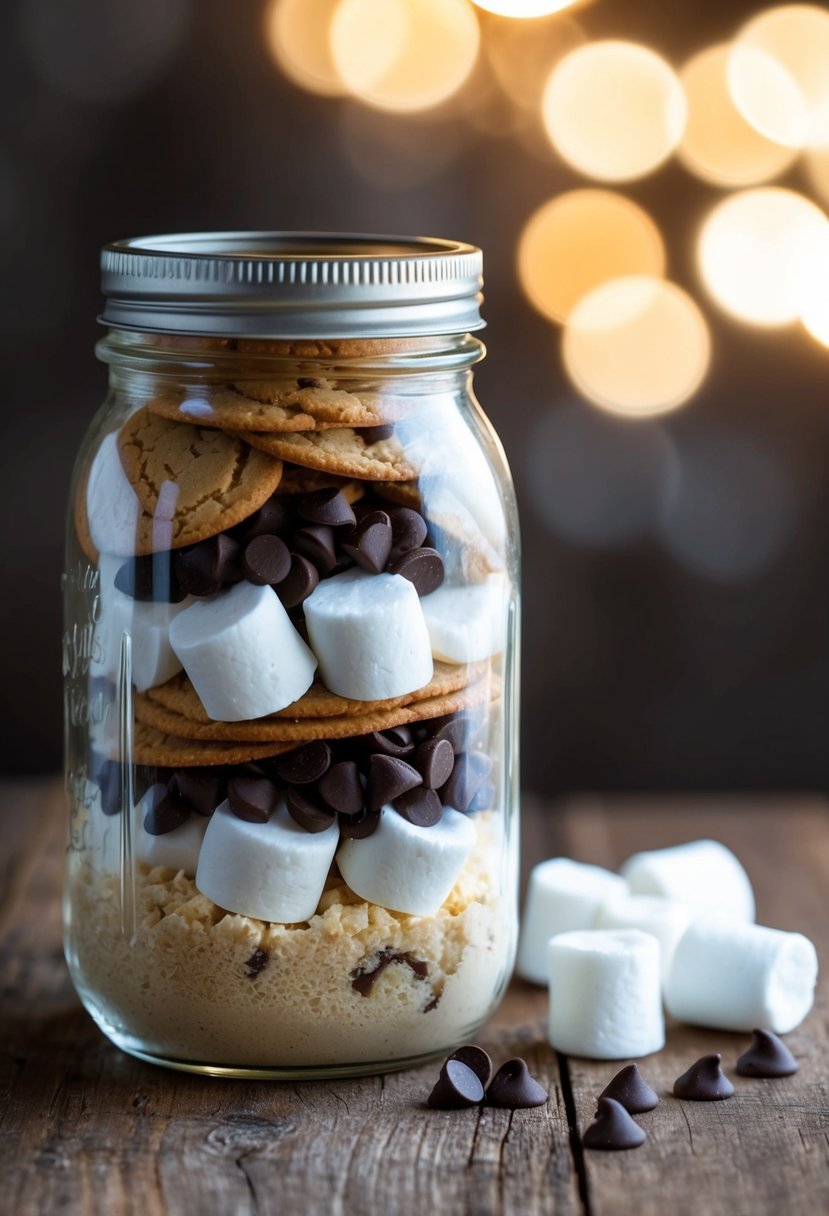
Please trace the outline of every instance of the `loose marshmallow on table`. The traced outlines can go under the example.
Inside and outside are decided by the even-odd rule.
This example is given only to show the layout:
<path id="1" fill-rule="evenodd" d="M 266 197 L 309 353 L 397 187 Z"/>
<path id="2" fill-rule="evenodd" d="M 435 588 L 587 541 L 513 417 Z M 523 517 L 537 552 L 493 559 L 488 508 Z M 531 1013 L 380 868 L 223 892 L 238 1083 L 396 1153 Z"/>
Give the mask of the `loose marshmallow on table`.
<path id="1" fill-rule="evenodd" d="M 261 717 L 275 712 L 298 700 L 312 684 L 316 665 L 315 657 L 296 630 L 271 586 L 242 582 L 215 596 L 196 602 L 175 618 L 170 627 L 170 641 L 209 716 L 215 720 L 236 721 Z"/>
<path id="2" fill-rule="evenodd" d="M 352 569 L 322 581 L 303 604 L 310 643 L 318 659 L 321 676 L 327 688 L 341 696 L 360 701 L 380 700 L 402 695 L 420 688 L 432 680 L 433 668 L 430 640 L 420 600 L 413 584 L 402 576 L 385 573 L 374 575 L 359 569 Z"/>
<path id="3" fill-rule="evenodd" d="M 593 927 L 604 929 L 637 929 L 655 936 L 659 942 L 663 985 L 667 979 L 674 951 L 695 913 L 686 905 L 660 896 L 630 895 L 611 899 L 600 908 Z"/>
<path id="4" fill-rule="evenodd" d="M 747 921 L 753 921 L 755 913 L 754 897 L 750 881 L 743 867 L 731 851 L 717 841 L 704 839 L 669 848 L 638 853 L 627 860 L 619 871 L 627 879 L 632 893 L 664 896 L 687 904 L 693 908 L 721 911 Z"/>
<path id="5" fill-rule="evenodd" d="M 708 913 L 696 919 L 685 932 L 675 951 L 665 990 L 666 1009 L 679 1020 L 723 1030 L 749 1031 L 757 1027 L 769 1028 L 776 1033 L 785 1033 L 797 1027 L 812 1007 L 818 967 L 815 945 L 802 934 L 777 930 L 740 921 L 717 913 Z"/>
<path id="6" fill-rule="evenodd" d="M 113 583 L 125 559 L 102 556 L 99 563 L 99 618 L 96 625 L 90 670 L 92 675 L 105 675 L 117 680 L 119 668 L 121 637 L 127 631 L 132 637 L 132 662 L 133 682 L 139 693 L 165 682 L 182 669 L 182 664 L 172 647 L 169 634 L 172 621 L 195 601 L 190 597 L 177 604 L 139 601 L 120 591 Z"/>
<path id="7" fill-rule="evenodd" d="M 277 923 L 297 923 L 309 920 L 316 912 L 339 840 L 339 829 L 335 821 L 321 832 L 309 833 L 290 816 L 283 800 L 266 823 L 258 823 L 240 819 L 230 809 L 229 802 L 223 802 L 209 820 L 202 845 L 196 876 L 197 889 L 219 906 L 237 914 Z"/>
<path id="8" fill-rule="evenodd" d="M 398 912 L 419 916 L 433 916 L 447 897 L 475 843 L 477 832 L 472 820 L 452 808 L 445 808 L 440 822 L 430 827 L 419 827 L 410 822 L 389 805 L 380 811 L 380 823 L 373 834 L 362 839 L 345 839 L 337 854 L 338 867 L 346 883 L 362 899 Z"/>
<path id="9" fill-rule="evenodd" d="M 569 1054 L 596 1059 L 617 1059 L 639 1057 L 659 1050 L 664 1046 L 665 1034 L 661 995 L 659 944 L 652 935 L 632 930 L 587 930 L 561 934 L 550 941 L 548 951 L 550 993 L 549 1040 L 554 1049 Z"/>
<path id="10" fill-rule="evenodd" d="M 201 847 L 209 818 L 192 812 L 183 824 L 171 831 L 156 835 L 147 832 L 143 826 L 144 816 L 149 809 L 167 795 L 168 789 L 166 784 L 156 783 L 147 790 L 136 809 L 136 819 L 141 825 L 137 851 L 138 859 L 151 867 L 161 866 L 177 871 L 181 870 L 190 877 L 195 877 Z"/>
<path id="11" fill-rule="evenodd" d="M 481 583 L 464 586 L 452 586 L 445 583 L 422 600 L 422 608 L 429 633 L 433 658 L 443 661 L 458 664 L 477 662 L 504 650 L 507 603 L 507 583 L 503 575 L 493 574 Z"/>
<path id="12" fill-rule="evenodd" d="M 117 431 L 104 436 L 90 467 L 86 484 L 86 510 L 88 531 L 96 548 L 102 553 L 130 555 L 135 552 L 137 524 L 142 514 L 141 504 L 124 472 L 119 453 Z"/>
<path id="13" fill-rule="evenodd" d="M 627 883 L 616 874 L 597 866 L 584 864 L 565 858 L 554 858 L 535 866 L 530 876 L 522 923 L 517 964 L 517 970 L 522 977 L 535 983 L 546 984 L 548 976 L 547 943 L 554 935 L 569 931 L 592 928 L 600 907 L 608 901 L 628 893 Z"/>

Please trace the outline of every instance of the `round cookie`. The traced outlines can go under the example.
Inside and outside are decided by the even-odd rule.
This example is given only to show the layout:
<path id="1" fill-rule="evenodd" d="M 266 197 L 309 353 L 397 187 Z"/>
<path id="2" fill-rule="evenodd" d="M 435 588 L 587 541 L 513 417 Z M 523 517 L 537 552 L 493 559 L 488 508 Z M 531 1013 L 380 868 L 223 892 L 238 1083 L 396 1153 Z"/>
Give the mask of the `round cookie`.
<path id="1" fill-rule="evenodd" d="M 329 427 L 372 427 L 395 421 L 411 411 L 411 405 L 398 398 L 382 397 L 374 390 L 356 393 L 336 387 L 329 381 L 312 376 L 313 384 L 293 379 L 287 381 L 241 379 L 232 386 L 242 403 L 226 414 L 225 426 L 229 429 L 262 431 L 303 430 L 300 426 L 283 427 L 278 424 L 280 411 L 290 410 L 299 411 L 313 419 L 312 425 L 304 429 L 325 429 Z"/>
<path id="2" fill-rule="evenodd" d="M 171 735 L 137 719 L 134 730 L 133 743 L 133 755 L 135 764 L 175 768 L 238 764 L 283 754 L 296 748 L 296 743 L 217 742 L 200 740 Z"/>
<path id="3" fill-rule="evenodd" d="M 410 481 L 417 476 L 417 471 L 407 460 L 401 446 L 393 436 L 373 443 L 366 443 L 359 431 L 352 428 L 339 428 L 325 431 L 310 431 L 288 435 L 266 434 L 255 432 L 238 432 L 237 437 L 254 447 L 280 459 L 310 468 L 371 481 Z"/>
<path id="4" fill-rule="evenodd" d="M 259 508 L 276 490 L 282 474 L 281 462 L 224 432 L 166 420 L 142 407 L 124 424 L 118 441 L 123 467 L 157 534 L 160 521 L 168 524 L 161 548 L 175 548 L 197 543 L 242 521 Z M 141 548 L 135 552 L 153 551 Z"/>
<path id="5" fill-rule="evenodd" d="M 393 504 L 406 507 L 423 513 L 423 507 L 422 498 L 416 481 L 410 482 L 375 482 L 373 488 L 380 497 Z"/>
<path id="6" fill-rule="evenodd" d="M 287 463 L 283 465 L 282 478 L 277 490 L 277 496 L 286 496 L 312 493 L 323 489 L 336 488 L 341 490 L 347 502 L 352 505 L 365 495 L 365 486 L 362 482 L 317 470 Z"/>
<path id="7" fill-rule="evenodd" d="M 176 387 L 157 391 L 146 407 L 150 412 L 168 420 L 221 429 L 240 430 L 253 425 L 254 418 L 260 430 L 302 431 L 316 428 L 317 422 L 313 416 L 294 405 L 273 405 L 268 407 L 268 414 L 264 419 L 265 409 L 230 386 L 205 385 L 202 389 Z"/>
<path id="8" fill-rule="evenodd" d="M 441 349 L 446 340 L 439 336 L 431 337 L 387 338 L 375 339 L 237 339 L 235 349 L 249 354 L 280 355 L 306 359 L 336 358 L 359 359 L 431 349 Z"/>

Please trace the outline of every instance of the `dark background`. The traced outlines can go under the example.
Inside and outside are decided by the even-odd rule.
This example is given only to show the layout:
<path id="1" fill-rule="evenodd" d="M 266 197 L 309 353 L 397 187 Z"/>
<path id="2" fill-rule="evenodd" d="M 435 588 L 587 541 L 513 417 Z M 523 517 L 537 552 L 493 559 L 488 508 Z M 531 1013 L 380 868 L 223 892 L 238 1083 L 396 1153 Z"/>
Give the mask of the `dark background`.
<path id="1" fill-rule="evenodd" d="M 478 395 L 503 439 L 518 487 L 524 536 L 524 781 L 546 795 L 572 789 L 825 787 L 827 783 L 827 487 L 829 483 L 829 355 L 801 332 L 749 330 L 723 318 L 704 295 L 693 262 L 693 233 L 722 192 L 691 178 L 676 162 L 624 191 L 658 217 L 669 246 L 671 276 L 700 300 L 712 329 L 715 357 L 702 391 L 682 409 L 657 423 L 621 423 L 578 401 L 560 369 L 557 334 L 524 300 L 514 270 L 516 238 L 530 213 L 553 194 L 586 183 L 549 152 L 531 151 L 513 135 L 484 133 L 451 107 L 421 119 L 376 114 L 353 102 L 315 97 L 286 81 L 266 52 L 261 0 L 17 0 L 5 0 L 0 71 L 0 271 L 3 287 L 2 526 L 2 768 L 8 772 L 52 771 L 60 764 L 60 578 L 66 493 L 74 453 L 105 391 L 105 371 L 95 360 L 99 246 L 113 237 L 179 230 L 253 228 L 443 234 L 484 247 L 488 358 L 477 374 Z M 700 47 L 730 37 L 759 4 L 713 0 L 599 0 L 576 15 L 591 36 L 645 41 L 679 65 Z M 654 462 L 672 469 L 686 543 L 672 543 L 662 524 L 664 477 L 654 480 Z M 368 183 L 346 153 L 343 131 L 356 126 L 373 169 Z M 84 73 L 122 96 L 108 101 L 88 99 Z M 140 71 L 166 32 L 172 45 L 153 71 Z M 779 184 L 809 190 L 797 165 Z"/>

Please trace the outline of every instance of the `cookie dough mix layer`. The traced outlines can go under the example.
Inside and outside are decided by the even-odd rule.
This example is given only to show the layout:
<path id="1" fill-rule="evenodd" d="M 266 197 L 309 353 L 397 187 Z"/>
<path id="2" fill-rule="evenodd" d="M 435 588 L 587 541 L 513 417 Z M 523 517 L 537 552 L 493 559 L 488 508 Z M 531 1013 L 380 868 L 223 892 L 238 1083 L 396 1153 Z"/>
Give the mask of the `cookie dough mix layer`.
<path id="1" fill-rule="evenodd" d="M 122 937 L 118 877 L 113 874 L 97 875 L 77 858 L 71 955 L 84 987 L 94 992 L 95 1015 L 119 1037 L 152 1054 L 192 1061 L 209 1060 L 229 1066 L 291 1067 L 369 1063 L 433 1052 L 467 1037 L 488 1014 L 511 959 L 512 944 L 503 930 L 505 913 L 494 900 L 497 887 L 492 846 L 479 831 L 479 843 L 439 912 L 435 917 L 406 916 L 360 900 L 336 875 L 330 878 L 316 914 L 305 926 L 272 924 L 225 912 L 199 893 L 191 879 L 161 868 L 142 868 L 138 886 L 139 923 L 135 941 Z"/>

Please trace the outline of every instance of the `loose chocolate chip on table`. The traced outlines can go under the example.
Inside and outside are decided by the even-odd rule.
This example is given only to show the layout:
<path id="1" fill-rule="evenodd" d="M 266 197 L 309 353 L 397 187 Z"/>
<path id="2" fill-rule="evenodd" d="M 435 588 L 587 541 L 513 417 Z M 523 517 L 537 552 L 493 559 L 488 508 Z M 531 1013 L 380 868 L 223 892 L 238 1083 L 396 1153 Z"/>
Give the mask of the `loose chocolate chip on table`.
<path id="1" fill-rule="evenodd" d="M 379 574 L 385 569 L 392 543 L 392 530 L 388 514 L 380 510 L 373 510 L 364 516 L 356 527 L 341 543 L 342 551 L 352 557 L 362 569 L 374 574 Z"/>
<path id="2" fill-rule="evenodd" d="M 148 810 L 145 816 L 143 825 L 146 832 L 152 835 L 162 835 L 174 830 L 180 826 L 189 818 L 190 808 L 182 799 L 172 794 L 168 791 Z"/>
<path id="3" fill-rule="evenodd" d="M 736 1065 L 736 1071 L 740 1076 L 766 1078 L 774 1078 L 792 1075 L 798 1070 L 799 1064 L 786 1044 L 775 1034 L 769 1030 L 757 1028 L 752 1031 L 752 1045 L 739 1058 Z"/>
<path id="4" fill-rule="evenodd" d="M 303 519 L 311 523 L 327 525 L 334 527 L 353 526 L 356 522 L 354 511 L 340 489 L 328 488 L 319 491 L 299 496 L 296 506 L 297 513 Z"/>
<path id="5" fill-rule="evenodd" d="M 287 546 L 278 536 L 263 534 L 252 539 L 245 548 L 241 560 L 242 571 L 249 581 L 258 585 L 272 585 L 280 582 L 288 575 L 291 565 L 291 556 Z"/>
<path id="6" fill-rule="evenodd" d="M 288 574 L 276 587 L 277 594 L 284 607 L 288 609 L 298 607 L 313 591 L 319 583 L 319 574 L 314 564 L 305 557 L 297 553 L 291 553 L 291 568 Z"/>
<path id="7" fill-rule="evenodd" d="M 486 1094 L 487 1100 L 491 1105 L 516 1109 L 533 1107 L 542 1105 L 548 1101 L 548 1092 L 530 1075 L 526 1062 L 521 1058 L 517 1057 L 509 1060 L 498 1069 L 488 1087 Z"/>
<path id="8" fill-rule="evenodd" d="M 257 948 L 247 960 L 245 964 L 247 977 L 253 979 L 257 977 L 268 963 L 270 956 L 260 948 Z"/>
<path id="9" fill-rule="evenodd" d="M 359 433 L 366 445 L 371 445 L 389 438 L 393 435 L 394 428 L 392 424 L 381 424 L 371 427 L 360 428 Z"/>
<path id="10" fill-rule="evenodd" d="M 600 1097 L 594 1122 L 585 1131 L 582 1140 L 584 1147 L 593 1149 L 611 1151 L 628 1149 L 638 1147 L 646 1140 L 646 1134 L 621 1104 L 612 1098 Z"/>
<path id="11" fill-rule="evenodd" d="M 435 791 L 419 786 L 396 798 L 394 802 L 395 809 L 412 824 L 419 827 L 430 827 L 439 823 L 443 815 L 443 807 L 440 799 Z"/>
<path id="12" fill-rule="evenodd" d="M 331 766 L 319 781 L 319 791 L 326 804 L 334 811 L 347 815 L 357 815 L 364 807 L 364 792 L 357 763 L 350 760 L 344 760 Z"/>
<path id="13" fill-rule="evenodd" d="M 307 558 L 317 567 L 320 577 L 327 577 L 334 569 L 337 564 L 337 558 L 334 539 L 334 531 L 331 526 L 318 524 L 307 524 L 293 532 L 291 539 L 291 549 Z"/>
<path id="14" fill-rule="evenodd" d="M 194 812 L 208 817 L 224 799 L 226 792 L 226 785 L 223 775 L 208 768 L 186 768 L 176 770 L 170 779 L 169 786 L 171 793 L 177 794 Z"/>
<path id="15" fill-rule="evenodd" d="M 333 812 L 318 806 L 302 791 L 292 788 L 287 791 L 286 800 L 287 809 L 293 820 L 307 831 L 314 834 L 326 830 L 335 822 L 335 816 Z"/>
<path id="16" fill-rule="evenodd" d="M 715 1053 L 703 1056 L 674 1082 L 673 1092 L 676 1097 L 684 1100 L 701 1101 L 723 1100 L 732 1096 L 735 1092 L 734 1087 L 721 1071 L 721 1053 Z"/>
<path id="17" fill-rule="evenodd" d="M 411 732 L 408 727 L 403 726 L 362 736 L 362 741 L 368 754 L 376 753 L 393 756 L 401 757 L 409 755 L 414 749 L 414 744 Z"/>
<path id="18" fill-rule="evenodd" d="M 635 1063 L 631 1063 L 618 1072 L 602 1092 L 601 1097 L 611 1098 L 618 1102 L 631 1114 L 643 1113 L 652 1110 L 658 1105 L 659 1099 L 657 1095 L 647 1084 L 642 1077 Z"/>
<path id="19" fill-rule="evenodd" d="M 484 752 L 473 751 L 463 753 L 457 756 L 451 775 L 441 791 L 441 796 L 443 803 L 463 812 L 468 811 L 475 795 L 488 778 L 492 768 L 492 762 Z"/>
<path id="20" fill-rule="evenodd" d="M 430 789 L 438 789 L 445 784 L 451 775 L 455 760 L 452 745 L 447 739 L 433 739 L 422 743 L 416 751 L 414 761 L 422 776 L 424 786 Z"/>
<path id="21" fill-rule="evenodd" d="M 279 793 L 277 786 L 266 777 L 244 776 L 236 776 L 228 782 L 227 794 L 231 810 L 238 818 L 251 822 L 266 823 L 277 806 Z"/>
<path id="22" fill-rule="evenodd" d="M 389 507 L 387 512 L 392 528 L 392 549 L 389 558 L 394 561 L 405 553 L 418 548 L 424 543 L 427 535 L 427 525 L 420 513 L 410 508 L 402 507 Z"/>
<path id="23" fill-rule="evenodd" d="M 448 1058 L 454 1060 L 458 1060 L 463 1063 L 473 1071 L 480 1081 L 485 1090 L 488 1086 L 492 1077 L 493 1068 L 491 1059 L 485 1050 L 473 1044 L 468 1044 L 456 1049 Z"/>
<path id="24" fill-rule="evenodd" d="M 377 980 L 386 968 L 393 964 L 407 965 L 417 980 L 425 980 L 428 976 L 428 968 L 426 963 L 408 952 L 398 952 L 387 946 L 376 955 L 370 965 L 361 964 L 351 973 L 352 987 L 363 996 L 368 996 Z"/>
<path id="25" fill-rule="evenodd" d="M 275 497 L 271 497 L 253 514 L 234 529 L 234 533 L 243 545 L 247 545 L 254 538 L 263 535 L 274 535 L 284 532 L 289 524 L 289 511 L 285 501 Z"/>
<path id="26" fill-rule="evenodd" d="M 303 785 L 318 781 L 331 765 L 332 755 L 330 746 L 323 739 L 308 743 L 277 762 L 276 771 L 280 779 L 286 782 Z"/>
<path id="27" fill-rule="evenodd" d="M 372 835 L 379 828 L 380 818 L 379 811 L 369 813 L 359 813 L 354 816 L 339 816 L 339 823 L 342 837 L 348 839 L 364 839 Z"/>
<path id="28" fill-rule="evenodd" d="M 176 572 L 180 586 L 186 593 L 199 597 L 210 595 L 220 590 L 223 585 L 240 581 L 243 576 L 240 561 L 240 544 L 227 534 L 221 533 L 190 547 L 176 551 Z"/>
<path id="29" fill-rule="evenodd" d="M 381 754 L 373 754 L 370 759 L 369 771 L 366 795 L 366 806 L 370 812 L 378 812 L 383 807 L 408 791 L 422 784 L 421 774 L 416 768 L 400 758 Z"/>
<path id="30" fill-rule="evenodd" d="M 413 583 L 419 596 L 426 596 L 438 588 L 444 580 L 444 565 L 442 559 L 436 550 L 426 547 L 421 547 L 404 553 L 390 565 L 390 573 L 401 575 Z"/>
<path id="31" fill-rule="evenodd" d="M 443 1065 L 438 1080 L 428 1098 L 428 1106 L 438 1109 L 455 1109 L 478 1105 L 484 1099 L 484 1088 L 478 1076 L 468 1065 L 459 1060 L 450 1058 Z"/>

